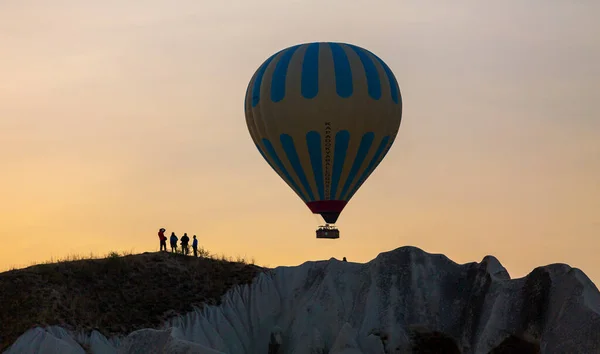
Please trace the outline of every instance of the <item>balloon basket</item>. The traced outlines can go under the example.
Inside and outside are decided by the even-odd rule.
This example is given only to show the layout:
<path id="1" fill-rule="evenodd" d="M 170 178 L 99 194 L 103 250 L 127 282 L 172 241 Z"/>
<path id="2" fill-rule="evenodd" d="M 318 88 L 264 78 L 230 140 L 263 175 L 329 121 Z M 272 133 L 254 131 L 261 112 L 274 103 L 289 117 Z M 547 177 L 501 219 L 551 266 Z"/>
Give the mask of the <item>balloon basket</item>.
<path id="1" fill-rule="evenodd" d="M 330 224 L 326 224 L 326 225 L 319 226 L 319 227 L 316 231 L 316 238 L 319 239 L 338 239 L 339 237 L 339 230 L 335 226 Z"/>

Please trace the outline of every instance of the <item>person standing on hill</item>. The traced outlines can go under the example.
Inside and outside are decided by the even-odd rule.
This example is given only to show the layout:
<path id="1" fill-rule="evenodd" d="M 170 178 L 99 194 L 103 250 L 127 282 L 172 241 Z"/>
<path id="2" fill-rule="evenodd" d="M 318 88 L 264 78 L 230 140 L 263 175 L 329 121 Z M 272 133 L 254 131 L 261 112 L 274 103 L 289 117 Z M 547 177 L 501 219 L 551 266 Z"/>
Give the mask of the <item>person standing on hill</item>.
<path id="1" fill-rule="evenodd" d="M 167 251 L 166 240 L 167 239 L 163 232 L 167 231 L 163 228 L 161 228 L 158 233 L 158 236 L 160 240 L 160 251 L 163 251 L 163 247 L 164 247 L 164 251 Z"/>
<path id="2" fill-rule="evenodd" d="M 193 239 L 192 246 L 194 254 L 194 257 L 197 257 L 198 239 L 197 241 L 196 235 L 193 235 Z"/>
<path id="3" fill-rule="evenodd" d="M 176 252 L 177 250 L 177 244 L 178 238 L 173 231 L 170 237 L 170 243 L 172 251 L 172 252 Z"/>
<path id="4" fill-rule="evenodd" d="M 188 244 L 189 242 L 189 238 L 186 233 L 185 232 L 181 239 L 182 250 L 182 254 L 183 254 L 187 255 L 189 252 Z"/>

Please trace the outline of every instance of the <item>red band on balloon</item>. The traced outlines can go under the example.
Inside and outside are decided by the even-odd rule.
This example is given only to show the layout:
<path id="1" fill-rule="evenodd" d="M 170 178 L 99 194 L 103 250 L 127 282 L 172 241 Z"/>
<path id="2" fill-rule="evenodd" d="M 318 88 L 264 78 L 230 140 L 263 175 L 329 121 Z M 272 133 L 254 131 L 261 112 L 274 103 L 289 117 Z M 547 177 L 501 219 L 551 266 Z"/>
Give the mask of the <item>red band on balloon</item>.
<path id="1" fill-rule="evenodd" d="M 315 201 L 306 203 L 312 212 L 317 214 L 324 213 L 339 213 L 343 210 L 347 203 L 347 201 L 339 200 L 324 200 L 322 201 Z"/>

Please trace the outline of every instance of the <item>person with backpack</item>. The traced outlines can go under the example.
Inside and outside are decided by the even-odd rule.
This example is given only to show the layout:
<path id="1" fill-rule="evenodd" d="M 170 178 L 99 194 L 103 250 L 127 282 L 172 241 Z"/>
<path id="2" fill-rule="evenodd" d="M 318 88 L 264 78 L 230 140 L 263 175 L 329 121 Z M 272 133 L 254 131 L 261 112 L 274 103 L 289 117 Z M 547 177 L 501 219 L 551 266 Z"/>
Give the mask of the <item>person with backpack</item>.
<path id="1" fill-rule="evenodd" d="M 170 237 L 170 244 L 172 251 L 172 253 L 175 253 L 177 250 L 177 244 L 178 238 L 173 231 Z"/>
<path id="2" fill-rule="evenodd" d="M 189 242 L 189 238 L 186 233 L 185 232 L 181 239 L 182 250 L 182 254 L 183 254 L 187 255 L 189 252 L 188 244 Z"/>
<path id="3" fill-rule="evenodd" d="M 161 228 L 158 233 L 158 236 L 160 240 L 160 251 L 163 251 L 163 246 L 165 252 L 167 251 L 166 240 L 167 239 L 163 232 L 167 231 L 163 228 Z"/>
<path id="4" fill-rule="evenodd" d="M 193 234 L 193 239 L 192 246 L 194 254 L 194 257 L 197 257 L 198 245 L 198 241 L 195 234 L 194 236 Z"/>

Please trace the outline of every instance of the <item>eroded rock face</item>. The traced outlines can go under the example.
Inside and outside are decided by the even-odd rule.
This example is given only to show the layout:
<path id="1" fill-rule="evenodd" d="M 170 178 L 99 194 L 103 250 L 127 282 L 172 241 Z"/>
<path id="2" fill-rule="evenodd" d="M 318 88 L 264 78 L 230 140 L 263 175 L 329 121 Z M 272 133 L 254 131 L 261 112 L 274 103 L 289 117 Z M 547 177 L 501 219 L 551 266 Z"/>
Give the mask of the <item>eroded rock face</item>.
<path id="1" fill-rule="evenodd" d="M 579 270 L 560 264 L 536 268 L 527 277 L 511 280 L 508 273 L 495 257 L 487 256 L 480 263 L 456 264 L 443 255 L 428 254 L 414 247 L 403 247 L 390 252 L 383 253 L 369 263 L 361 264 L 334 260 L 305 263 L 296 267 L 279 267 L 272 272 L 259 275 L 251 285 L 233 289 L 225 297 L 222 305 L 173 319 L 161 330 L 143 330 L 132 333 L 121 341 L 106 339 L 95 333 L 89 338 L 67 339 L 62 331 L 58 336 L 40 329 L 32 330 L 21 337 L 7 353 L 41 353 L 41 335 L 48 341 L 55 337 L 65 345 L 74 347 L 83 342 L 95 353 L 289 353 L 372 354 L 395 353 L 594 353 L 600 350 L 600 294 L 594 284 Z M 44 353 L 54 353 L 47 344 Z M 64 352 L 81 353 L 76 348 Z"/>

